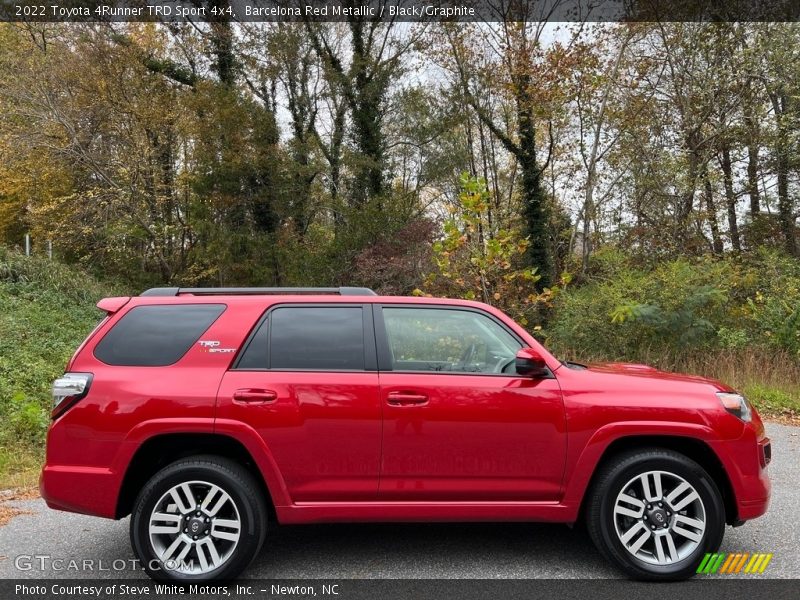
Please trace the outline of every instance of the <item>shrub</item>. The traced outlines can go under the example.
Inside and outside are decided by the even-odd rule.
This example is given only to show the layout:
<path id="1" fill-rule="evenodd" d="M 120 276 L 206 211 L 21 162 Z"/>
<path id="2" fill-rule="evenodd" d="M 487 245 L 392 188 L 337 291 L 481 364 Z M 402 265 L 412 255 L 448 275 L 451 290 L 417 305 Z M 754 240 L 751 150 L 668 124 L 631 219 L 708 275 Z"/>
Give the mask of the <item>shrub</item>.
<path id="1" fill-rule="evenodd" d="M 8 409 L 8 419 L 5 427 L 2 432 L 3 438 L 10 437 L 10 439 L 3 439 L 3 443 L 14 442 L 30 445 L 38 445 L 44 442 L 44 435 L 48 422 L 47 414 L 40 403 L 20 392 L 16 392 L 11 398 Z"/>
<path id="2" fill-rule="evenodd" d="M 746 258 L 727 257 L 722 259 L 706 257 L 695 260 L 679 259 L 663 263 L 651 269 L 637 268 L 620 251 L 612 250 L 597 252 L 587 283 L 567 289 L 556 299 L 554 316 L 547 329 L 549 341 L 557 350 L 591 359 L 614 360 L 641 360 L 645 357 L 660 356 L 669 361 L 684 353 L 743 348 L 756 346 L 784 351 L 800 359 L 800 262 L 772 252 L 761 252 Z"/>
<path id="3" fill-rule="evenodd" d="M 463 173 L 460 180 L 461 186 L 458 205 L 452 208 L 452 215 L 444 224 L 444 235 L 432 245 L 434 269 L 426 278 L 423 289 L 415 293 L 478 300 L 499 307 L 524 326 L 538 323 L 551 305 L 552 300 L 569 282 L 569 277 L 564 274 L 558 284 L 540 291 L 536 287 L 541 277 L 535 268 L 526 264 L 525 256 L 531 241 L 522 235 L 522 223 L 516 215 L 491 214 L 491 198 L 484 179 Z"/>
<path id="4" fill-rule="evenodd" d="M 50 383 L 62 373 L 67 361 L 78 345 L 100 319 L 101 314 L 93 305 L 103 296 L 121 295 L 113 287 L 102 284 L 78 269 L 68 267 L 58 262 L 36 257 L 25 257 L 19 253 L 0 248 L 0 399 L 0 445 L 17 450 L 38 446 L 43 442 L 51 406 Z"/>

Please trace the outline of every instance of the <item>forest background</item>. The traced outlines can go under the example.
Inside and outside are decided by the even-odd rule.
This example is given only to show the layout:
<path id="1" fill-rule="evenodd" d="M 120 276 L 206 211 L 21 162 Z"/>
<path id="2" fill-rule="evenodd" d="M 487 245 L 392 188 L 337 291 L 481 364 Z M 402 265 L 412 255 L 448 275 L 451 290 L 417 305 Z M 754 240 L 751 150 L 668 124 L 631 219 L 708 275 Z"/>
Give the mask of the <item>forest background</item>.
<path id="1" fill-rule="evenodd" d="M 346 23 L 234 23 L 221 17 L 209 23 L 0 24 L 0 398 L 0 486 L 28 483 L 34 477 L 49 417 L 49 384 L 100 316 L 92 304 L 105 295 L 130 295 L 152 286 L 368 286 L 383 294 L 427 294 L 476 299 L 503 308 L 563 358 L 584 361 L 631 361 L 718 377 L 738 387 L 768 416 L 795 421 L 800 413 L 800 30 L 794 23 L 536 23 L 409 24 L 356 20 Z M 24 255 L 26 234 L 32 241 L 30 258 Z"/>

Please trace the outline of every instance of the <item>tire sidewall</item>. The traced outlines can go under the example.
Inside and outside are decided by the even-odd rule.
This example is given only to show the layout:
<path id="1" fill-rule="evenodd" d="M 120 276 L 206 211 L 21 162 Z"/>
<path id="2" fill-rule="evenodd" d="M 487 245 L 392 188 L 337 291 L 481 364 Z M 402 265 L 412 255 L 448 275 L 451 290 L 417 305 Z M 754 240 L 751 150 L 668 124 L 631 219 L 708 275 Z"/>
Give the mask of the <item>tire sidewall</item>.
<path id="1" fill-rule="evenodd" d="M 195 464 L 189 465 L 174 464 L 165 468 L 154 476 L 137 498 L 131 520 L 131 540 L 134 551 L 148 575 L 155 580 L 189 583 L 216 580 L 225 580 L 234 577 L 248 566 L 259 550 L 265 536 L 266 520 L 246 482 L 219 465 L 209 463 Z M 150 542 L 149 529 L 150 516 L 156 504 L 169 489 L 178 484 L 196 480 L 208 482 L 217 485 L 230 495 L 238 511 L 241 522 L 240 538 L 233 555 L 222 566 L 203 574 L 193 575 L 163 568 Z"/>
<path id="2" fill-rule="evenodd" d="M 602 496 L 600 507 L 600 532 L 606 547 L 614 559 L 630 574 L 636 578 L 662 580 L 684 579 L 694 574 L 698 565 L 707 552 L 715 552 L 721 544 L 725 526 L 725 513 L 719 490 L 714 482 L 699 465 L 687 459 L 682 460 L 675 456 L 665 454 L 661 456 L 631 461 L 618 466 Z M 614 519 L 614 506 L 616 498 L 622 489 L 630 480 L 647 471 L 665 471 L 680 476 L 693 486 L 701 497 L 706 515 L 706 528 L 700 544 L 689 556 L 674 564 L 661 566 L 646 564 L 636 559 L 625 547 L 617 535 Z"/>

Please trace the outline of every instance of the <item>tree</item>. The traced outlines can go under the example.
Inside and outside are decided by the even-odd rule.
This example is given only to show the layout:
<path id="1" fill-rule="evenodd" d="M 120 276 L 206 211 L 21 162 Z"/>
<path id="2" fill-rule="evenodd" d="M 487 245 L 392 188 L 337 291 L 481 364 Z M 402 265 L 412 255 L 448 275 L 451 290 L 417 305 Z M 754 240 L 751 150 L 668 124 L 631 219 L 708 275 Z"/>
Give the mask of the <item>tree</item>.
<path id="1" fill-rule="evenodd" d="M 579 47 L 580 56 L 575 61 L 573 90 L 570 95 L 574 100 L 578 123 L 578 146 L 583 167 L 586 173 L 582 201 L 582 207 L 575 225 L 582 221 L 583 227 L 581 239 L 581 275 L 586 276 L 594 244 L 591 226 L 597 223 L 598 200 L 595 195 L 600 183 L 597 168 L 619 140 L 619 134 L 610 131 L 609 114 L 618 109 L 613 106 L 623 94 L 620 89 L 624 86 L 620 77 L 629 47 L 636 33 L 635 28 L 623 27 L 608 39 L 599 31 L 593 45 L 584 44 Z M 604 197 L 608 195 L 625 171 L 621 170 L 619 174 L 610 181 Z M 640 116 L 628 113 L 624 118 L 635 119 Z M 601 59 L 602 53 L 611 55 L 606 61 Z"/>
<path id="2" fill-rule="evenodd" d="M 520 167 L 523 202 L 522 210 L 530 243 L 527 254 L 529 263 L 540 275 L 540 285 L 546 286 L 553 281 L 553 253 L 551 240 L 549 208 L 542 183 L 543 173 L 549 161 L 549 155 L 540 165 L 537 141 L 537 105 L 533 88 L 536 84 L 533 57 L 537 53 L 542 29 L 542 23 L 505 23 L 502 27 L 485 29 L 491 40 L 488 47 L 497 49 L 497 54 L 484 63 L 483 75 L 492 70 L 502 69 L 501 81 L 496 82 L 508 88 L 515 120 L 515 130 L 513 137 L 505 127 L 497 122 L 482 96 L 485 86 L 479 88 L 475 66 L 481 62 L 470 43 L 469 29 L 442 26 L 450 46 L 453 71 L 466 103 L 474 110 L 477 117 L 515 158 Z"/>
<path id="3" fill-rule="evenodd" d="M 384 115 L 386 96 L 392 79 L 399 76 L 402 71 L 402 59 L 414 43 L 415 35 L 403 40 L 393 37 L 394 24 L 358 17 L 348 21 L 349 37 L 349 65 L 345 59 L 345 52 L 332 36 L 336 30 L 316 23 L 306 22 L 306 30 L 318 54 L 325 63 L 347 103 L 353 129 L 352 135 L 356 152 L 352 166 L 354 171 L 351 195 L 353 205 L 360 206 L 371 200 L 380 198 L 386 190 L 387 166 L 384 127 Z M 356 3 L 345 2 L 349 7 Z"/>
<path id="4" fill-rule="evenodd" d="M 790 195 L 789 182 L 790 176 L 796 156 L 796 132 L 800 117 L 796 97 L 800 91 L 800 71 L 797 66 L 800 58 L 796 28 L 785 24 L 761 24 L 758 29 L 757 47 L 763 61 L 762 81 L 771 106 L 775 129 L 773 148 L 777 186 L 779 221 L 785 249 L 789 255 L 798 255 L 798 248 L 796 238 L 796 221 L 797 217 L 794 213 L 794 202 Z"/>
<path id="5" fill-rule="evenodd" d="M 488 228 L 486 220 L 490 198 L 485 181 L 465 173 L 461 177 L 462 190 L 459 196 L 460 207 L 444 225 L 444 237 L 433 244 L 433 257 L 435 269 L 427 278 L 424 292 L 474 299 L 501 307 L 524 325 L 531 319 L 536 318 L 540 303 L 546 303 L 552 296 L 552 291 L 539 295 L 532 288 L 540 276 L 535 270 L 521 263 L 530 242 L 521 235 L 519 217 L 497 224 L 492 235 L 484 235 Z"/>

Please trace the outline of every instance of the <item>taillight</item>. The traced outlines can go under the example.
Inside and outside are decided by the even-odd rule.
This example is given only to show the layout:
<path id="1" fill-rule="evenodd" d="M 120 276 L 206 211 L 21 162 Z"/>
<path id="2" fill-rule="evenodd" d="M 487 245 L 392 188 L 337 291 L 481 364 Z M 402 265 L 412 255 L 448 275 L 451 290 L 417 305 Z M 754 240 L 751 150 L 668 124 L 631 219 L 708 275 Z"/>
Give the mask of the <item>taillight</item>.
<path id="1" fill-rule="evenodd" d="M 76 402 L 87 395 L 92 379 L 92 373 L 66 373 L 62 376 L 54 381 L 52 387 L 53 403 L 52 418 L 56 418 Z"/>

